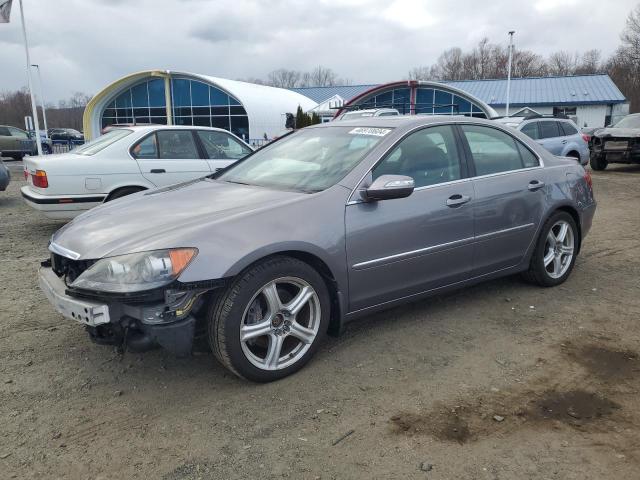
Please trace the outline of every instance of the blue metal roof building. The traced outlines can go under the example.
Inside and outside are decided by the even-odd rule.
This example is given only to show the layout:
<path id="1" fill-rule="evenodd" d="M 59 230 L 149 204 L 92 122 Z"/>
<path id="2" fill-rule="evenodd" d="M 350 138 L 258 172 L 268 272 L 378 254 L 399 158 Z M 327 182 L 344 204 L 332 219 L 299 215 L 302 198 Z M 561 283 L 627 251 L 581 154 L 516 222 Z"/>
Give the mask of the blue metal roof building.
<path id="1" fill-rule="evenodd" d="M 542 114 L 563 114 L 571 117 L 581 126 L 603 126 L 628 113 L 628 101 L 608 75 L 603 74 L 555 77 L 512 78 L 510 90 L 510 113 L 513 114 L 525 107 Z M 296 88 L 292 89 L 320 104 L 336 96 L 341 97 L 346 105 L 353 105 L 371 103 L 371 97 L 400 82 L 394 82 L 389 84 L 370 84 L 343 86 Z M 490 79 L 488 80 L 474 80 L 439 82 L 445 85 L 459 89 L 491 107 L 500 115 L 505 115 L 507 79 Z M 433 82 L 407 82 L 407 84 L 415 83 L 418 90 L 427 86 L 420 87 L 421 83 L 430 83 L 433 89 Z"/>

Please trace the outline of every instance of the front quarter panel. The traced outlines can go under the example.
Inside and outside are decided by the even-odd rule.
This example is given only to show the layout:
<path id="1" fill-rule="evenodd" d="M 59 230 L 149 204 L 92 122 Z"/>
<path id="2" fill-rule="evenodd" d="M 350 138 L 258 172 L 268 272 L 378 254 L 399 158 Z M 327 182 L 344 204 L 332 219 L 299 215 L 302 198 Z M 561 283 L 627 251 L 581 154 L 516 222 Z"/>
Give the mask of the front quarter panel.
<path id="1" fill-rule="evenodd" d="M 183 239 L 184 246 L 194 246 L 198 248 L 198 255 L 179 278 L 180 282 L 197 282 L 236 276 L 247 267 L 265 257 L 282 252 L 296 252 L 311 255 L 319 259 L 329 268 L 341 291 L 347 291 L 344 233 L 344 208 L 350 189 L 337 185 L 318 194 L 310 194 L 301 200 L 270 209 L 262 210 L 256 214 L 227 218 L 218 226 L 212 225 L 204 235 L 201 231 L 197 237 Z"/>

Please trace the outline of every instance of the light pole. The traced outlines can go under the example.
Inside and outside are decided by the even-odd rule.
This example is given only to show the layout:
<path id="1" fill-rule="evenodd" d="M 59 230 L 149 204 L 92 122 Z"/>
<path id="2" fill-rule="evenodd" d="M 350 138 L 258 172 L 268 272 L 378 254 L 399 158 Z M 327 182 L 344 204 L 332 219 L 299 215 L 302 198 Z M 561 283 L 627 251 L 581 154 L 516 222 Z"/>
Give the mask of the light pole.
<path id="1" fill-rule="evenodd" d="M 45 132 L 48 132 L 48 129 L 46 115 L 45 106 L 44 91 L 41 76 L 40 69 L 38 64 L 32 64 L 31 66 L 36 68 L 38 73 L 39 88 L 40 94 L 41 106 L 43 118 L 44 128 Z"/>
<path id="2" fill-rule="evenodd" d="M 510 93 L 511 71 L 512 65 L 513 43 L 513 36 L 516 31 L 509 31 L 508 34 L 510 39 L 509 44 L 508 68 L 507 88 L 506 93 L 506 103 L 505 116 L 509 117 L 510 97 Z"/>
<path id="3" fill-rule="evenodd" d="M 24 15 L 22 0 L 19 0 L 21 19 L 24 42 L 25 49 L 28 83 L 31 101 L 35 131 L 35 139 L 38 155 L 42 156 L 43 154 L 40 138 L 38 116 L 33 92 L 30 65 L 30 59 Z"/>

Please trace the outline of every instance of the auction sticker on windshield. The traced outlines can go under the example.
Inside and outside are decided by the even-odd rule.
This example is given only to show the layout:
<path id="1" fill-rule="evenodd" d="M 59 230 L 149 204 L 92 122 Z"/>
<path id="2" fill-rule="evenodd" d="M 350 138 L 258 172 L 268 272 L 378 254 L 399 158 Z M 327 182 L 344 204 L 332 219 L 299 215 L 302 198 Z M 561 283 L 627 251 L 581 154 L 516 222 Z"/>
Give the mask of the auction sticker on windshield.
<path id="1" fill-rule="evenodd" d="M 347 133 L 354 135 L 366 135 L 382 137 L 388 134 L 392 129 L 377 128 L 361 127 L 357 127 Z"/>

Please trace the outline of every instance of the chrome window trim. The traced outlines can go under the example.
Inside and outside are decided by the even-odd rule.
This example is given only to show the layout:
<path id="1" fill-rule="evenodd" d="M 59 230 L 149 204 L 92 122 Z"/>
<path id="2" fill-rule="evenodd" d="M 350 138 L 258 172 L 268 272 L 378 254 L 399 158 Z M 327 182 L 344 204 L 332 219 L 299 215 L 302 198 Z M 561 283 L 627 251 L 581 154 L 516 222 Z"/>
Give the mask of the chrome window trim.
<path id="1" fill-rule="evenodd" d="M 52 252 L 73 260 L 78 260 L 82 256 L 78 253 L 66 248 L 59 245 L 51 241 L 48 247 L 48 249 Z"/>
<path id="2" fill-rule="evenodd" d="M 517 138 L 510 132 L 504 128 L 471 121 L 458 120 L 444 123 L 437 123 L 425 125 L 419 125 L 405 133 L 401 139 L 391 145 L 385 150 L 380 155 L 372 167 L 367 170 L 356 183 L 355 187 L 352 190 L 347 199 L 346 206 L 363 203 L 365 203 L 362 199 L 352 199 L 364 179 L 387 154 L 403 140 L 418 130 L 438 126 L 461 125 L 467 125 L 482 126 L 495 129 L 503 132 L 521 144 L 527 149 L 538 159 L 539 165 L 534 167 L 525 167 L 518 169 L 477 176 L 469 177 L 422 187 L 415 189 L 417 191 L 442 185 L 450 184 L 466 180 L 471 180 L 487 178 L 519 172 L 546 168 L 544 162 L 541 156 L 528 145 L 524 142 Z"/>

